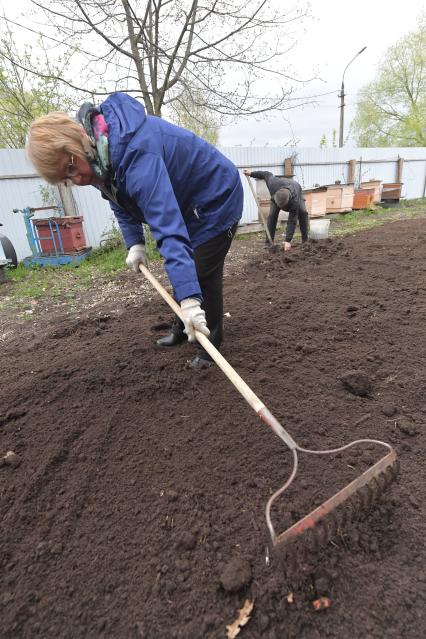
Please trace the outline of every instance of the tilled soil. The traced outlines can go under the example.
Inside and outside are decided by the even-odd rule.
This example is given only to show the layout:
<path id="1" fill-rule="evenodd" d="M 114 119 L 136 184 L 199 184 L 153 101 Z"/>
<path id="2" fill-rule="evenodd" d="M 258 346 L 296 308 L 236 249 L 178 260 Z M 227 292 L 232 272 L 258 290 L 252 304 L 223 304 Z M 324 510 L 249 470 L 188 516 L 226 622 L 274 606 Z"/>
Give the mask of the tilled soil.
<path id="1" fill-rule="evenodd" d="M 217 367 L 196 373 L 186 366 L 194 348 L 187 344 L 166 352 L 153 345 L 171 316 L 163 301 L 135 276 L 128 276 L 134 294 L 121 302 L 87 305 L 85 313 L 52 313 L 15 328 L 2 343 L 2 378 L 0 394 L 0 579 L 0 636 L 6 638 L 222 639 L 247 600 L 253 604 L 251 616 L 238 635 L 243 639 L 329 638 L 419 638 L 426 627 L 426 592 L 424 503 L 426 291 L 426 224 L 424 218 L 391 224 L 360 234 L 294 248 L 291 255 L 264 252 L 259 239 L 242 265 L 228 269 L 225 281 L 225 341 L 222 353 L 303 448 L 334 448 L 359 438 L 384 440 L 396 448 L 401 466 L 400 478 L 362 521 L 342 530 L 324 548 L 297 545 L 287 557 L 273 550 L 263 514 L 267 500 L 291 473 L 292 458 L 285 445 L 259 419 Z M 382 454 L 382 448 L 357 446 L 346 453 L 325 457 L 303 455 L 295 481 L 272 514 L 279 532 L 346 483 Z M 242 243 L 236 240 L 231 252 L 241 251 Z"/>

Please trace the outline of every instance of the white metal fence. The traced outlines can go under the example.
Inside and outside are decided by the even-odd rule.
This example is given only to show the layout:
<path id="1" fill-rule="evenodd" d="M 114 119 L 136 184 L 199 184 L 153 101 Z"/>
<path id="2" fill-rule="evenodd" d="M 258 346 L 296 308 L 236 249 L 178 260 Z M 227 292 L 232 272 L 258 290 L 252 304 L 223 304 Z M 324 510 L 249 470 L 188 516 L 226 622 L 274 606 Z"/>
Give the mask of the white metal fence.
<path id="1" fill-rule="evenodd" d="M 357 182 L 375 179 L 385 182 L 396 182 L 399 158 L 403 158 L 402 196 L 408 199 L 424 197 L 426 180 L 426 148 L 358 148 L 324 149 L 276 147 L 224 147 L 220 150 L 241 169 L 246 168 L 268 170 L 277 175 L 284 175 L 284 160 L 291 157 L 296 180 L 306 189 L 319 185 L 333 184 L 337 180 L 347 182 L 349 171 L 349 161 L 355 160 L 355 178 Z M 21 209 L 25 207 L 40 207 L 44 205 L 41 189 L 47 184 L 38 176 L 22 150 L 0 150 L 0 221 L 3 225 L 0 229 L 14 244 L 19 261 L 30 253 L 22 214 L 13 214 L 13 209 Z M 73 187 L 72 191 L 77 214 L 84 216 L 84 230 L 88 244 L 94 247 L 99 246 L 103 236 L 112 229 L 114 217 L 109 206 L 96 189 L 89 187 Z M 244 192 L 244 206 L 242 224 L 258 221 L 258 211 L 246 179 L 242 176 Z M 49 217 L 52 212 L 39 212 L 38 217 Z"/>
<path id="2" fill-rule="evenodd" d="M 426 175 L 426 147 L 394 148 L 354 148 L 330 149 L 271 147 L 233 147 L 231 148 L 220 148 L 222 152 L 234 162 L 239 169 L 246 168 L 270 171 L 277 175 L 284 175 L 284 160 L 291 157 L 294 173 L 294 179 L 300 183 L 303 189 L 332 184 L 338 180 L 347 184 L 349 172 L 349 161 L 355 160 L 355 184 L 373 179 L 388 182 L 396 182 L 398 169 L 398 159 L 403 158 L 402 189 L 402 197 L 409 199 L 425 197 Z M 242 223 L 249 223 L 257 220 L 257 208 L 245 178 L 243 182 L 245 199 Z"/>

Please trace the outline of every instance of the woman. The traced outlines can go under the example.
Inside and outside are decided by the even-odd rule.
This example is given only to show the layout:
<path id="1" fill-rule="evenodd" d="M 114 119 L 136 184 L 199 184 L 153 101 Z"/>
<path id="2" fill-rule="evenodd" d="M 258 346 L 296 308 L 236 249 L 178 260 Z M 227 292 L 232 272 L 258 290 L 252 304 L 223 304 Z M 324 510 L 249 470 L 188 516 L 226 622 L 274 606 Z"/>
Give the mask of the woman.
<path id="1" fill-rule="evenodd" d="M 154 116 L 147 115 L 143 106 L 128 94 L 114 93 L 97 108 L 87 103 L 81 107 L 75 121 L 64 113 L 53 113 L 35 120 L 30 126 L 27 145 L 28 155 L 42 177 L 52 184 L 70 180 L 76 186 L 94 185 L 109 200 L 128 248 L 126 264 L 137 273 L 139 264 L 145 262 L 145 244 L 142 221 L 148 224 L 157 242 L 176 300 L 180 303 L 184 322 L 174 322 L 171 334 L 157 342 L 161 346 L 173 346 L 185 340 L 195 341 L 194 330 L 201 330 L 219 349 L 223 331 L 223 265 L 242 213 L 243 193 L 239 173 L 234 165 L 214 147 L 192 133 Z M 191 365 L 195 369 L 209 367 L 212 363 L 208 354 L 199 346 Z"/>

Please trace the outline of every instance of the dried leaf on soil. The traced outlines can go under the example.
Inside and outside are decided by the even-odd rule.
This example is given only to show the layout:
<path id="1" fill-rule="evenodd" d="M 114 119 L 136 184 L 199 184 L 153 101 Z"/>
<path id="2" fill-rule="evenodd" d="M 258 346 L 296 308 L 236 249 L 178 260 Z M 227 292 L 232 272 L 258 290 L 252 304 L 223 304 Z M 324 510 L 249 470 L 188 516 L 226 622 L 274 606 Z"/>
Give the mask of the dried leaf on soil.
<path id="1" fill-rule="evenodd" d="M 247 624 L 250 619 L 250 615 L 253 609 L 254 603 L 247 599 L 241 609 L 239 609 L 239 617 L 230 625 L 226 625 L 227 635 L 227 639 L 235 639 L 239 633 L 242 627 Z"/>
<path id="2" fill-rule="evenodd" d="M 331 603 L 330 599 L 326 597 L 321 597 L 313 601 L 313 606 L 316 611 L 326 609 L 330 607 Z"/>

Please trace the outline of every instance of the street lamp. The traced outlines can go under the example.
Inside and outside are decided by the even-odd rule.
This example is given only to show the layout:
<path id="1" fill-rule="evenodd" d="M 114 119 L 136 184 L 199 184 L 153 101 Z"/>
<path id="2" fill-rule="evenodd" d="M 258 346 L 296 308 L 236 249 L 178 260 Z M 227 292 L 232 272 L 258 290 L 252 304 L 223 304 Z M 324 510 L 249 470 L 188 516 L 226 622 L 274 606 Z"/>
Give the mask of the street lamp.
<path id="1" fill-rule="evenodd" d="M 338 97 L 340 97 L 340 117 L 339 140 L 339 148 L 343 147 L 343 141 L 344 119 L 344 99 L 345 95 L 344 90 L 344 79 L 345 73 L 350 64 L 368 47 L 364 46 L 350 61 L 346 66 L 343 73 L 341 87 L 341 91 Z"/>

